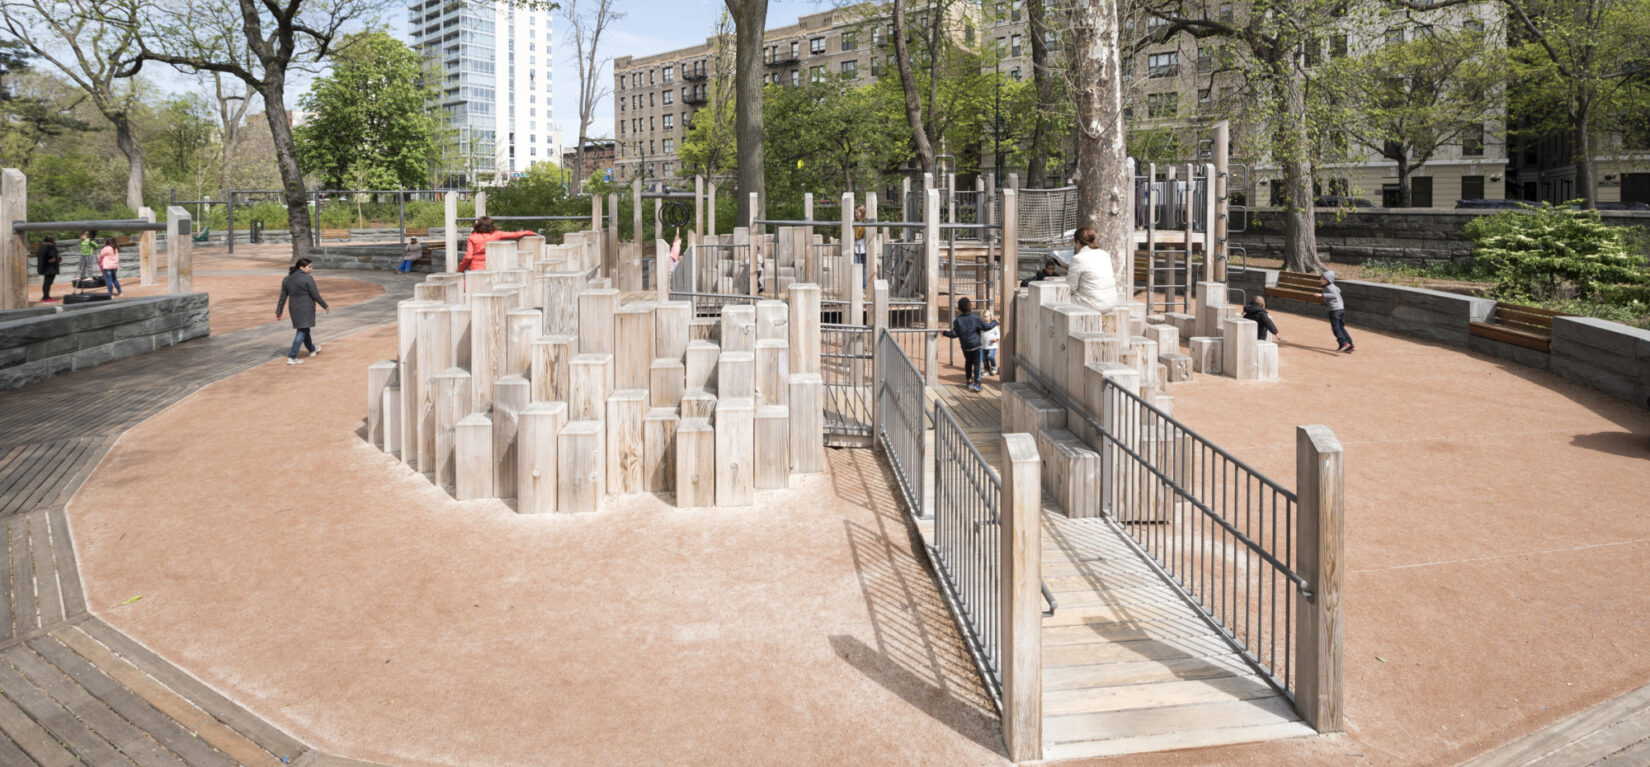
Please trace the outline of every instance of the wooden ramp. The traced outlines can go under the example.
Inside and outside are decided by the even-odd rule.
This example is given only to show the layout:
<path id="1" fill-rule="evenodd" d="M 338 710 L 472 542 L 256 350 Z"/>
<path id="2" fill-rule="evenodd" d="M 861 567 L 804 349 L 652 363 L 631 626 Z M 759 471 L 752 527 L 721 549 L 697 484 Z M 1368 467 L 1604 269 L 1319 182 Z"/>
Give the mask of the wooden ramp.
<path id="1" fill-rule="evenodd" d="M 1070 519 L 1045 495 L 1042 552 L 1043 579 L 1054 595 L 1059 608 L 1043 621 L 1043 757 L 1049 761 L 1191 748 L 1315 735 L 1299 717 L 1289 700 L 1265 682 L 1212 627 L 1170 587 L 1112 523 L 1100 518 Z M 979 394 L 948 382 L 928 389 L 928 407 L 943 399 L 983 457 L 1000 472 L 1000 385 L 988 378 Z M 925 469 L 926 497 L 932 499 L 932 448 Z M 961 370 L 942 367 L 941 381 L 961 381 Z M 931 536 L 932 522 L 918 522 L 925 538 Z"/>

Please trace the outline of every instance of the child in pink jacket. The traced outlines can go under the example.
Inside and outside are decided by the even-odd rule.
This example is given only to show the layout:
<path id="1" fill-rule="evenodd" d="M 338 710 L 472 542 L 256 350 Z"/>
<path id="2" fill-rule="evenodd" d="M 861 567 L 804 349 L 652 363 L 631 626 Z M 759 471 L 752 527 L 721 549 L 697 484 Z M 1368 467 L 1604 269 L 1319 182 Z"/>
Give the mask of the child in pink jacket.
<path id="1" fill-rule="evenodd" d="M 107 292 L 111 296 L 117 296 L 123 294 L 117 277 L 120 257 L 118 248 L 113 237 L 104 239 L 103 247 L 98 251 L 98 264 L 105 279 Z"/>

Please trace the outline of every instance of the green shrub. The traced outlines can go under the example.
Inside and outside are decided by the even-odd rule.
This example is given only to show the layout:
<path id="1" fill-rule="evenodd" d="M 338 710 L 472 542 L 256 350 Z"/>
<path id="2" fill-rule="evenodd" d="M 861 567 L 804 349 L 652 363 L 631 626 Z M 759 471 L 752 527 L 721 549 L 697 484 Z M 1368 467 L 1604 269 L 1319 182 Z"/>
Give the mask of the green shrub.
<path id="1" fill-rule="evenodd" d="M 1475 244 L 1474 257 L 1481 269 L 1495 278 L 1497 296 L 1504 299 L 1542 302 L 1562 299 L 1601 300 L 1611 286 L 1650 286 L 1650 271 L 1643 256 L 1630 250 L 1625 230 L 1605 225 L 1596 210 L 1585 210 L 1571 204 L 1559 206 L 1543 203 L 1476 219 L 1468 224 L 1465 231 Z"/>

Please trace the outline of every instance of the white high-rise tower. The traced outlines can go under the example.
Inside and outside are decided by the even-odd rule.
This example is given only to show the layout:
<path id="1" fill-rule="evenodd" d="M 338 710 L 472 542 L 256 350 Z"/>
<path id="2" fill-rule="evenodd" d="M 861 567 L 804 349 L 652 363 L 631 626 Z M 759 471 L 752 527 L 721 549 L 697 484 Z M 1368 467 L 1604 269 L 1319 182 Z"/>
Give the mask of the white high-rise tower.
<path id="1" fill-rule="evenodd" d="M 449 159 L 447 174 L 452 183 L 486 183 L 500 181 L 527 170 L 534 162 L 557 159 L 552 132 L 552 69 L 554 36 L 551 11 L 480 0 L 416 0 L 409 8 L 409 34 L 413 48 L 442 71 L 440 104 L 458 135 L 458 156 Z"/>

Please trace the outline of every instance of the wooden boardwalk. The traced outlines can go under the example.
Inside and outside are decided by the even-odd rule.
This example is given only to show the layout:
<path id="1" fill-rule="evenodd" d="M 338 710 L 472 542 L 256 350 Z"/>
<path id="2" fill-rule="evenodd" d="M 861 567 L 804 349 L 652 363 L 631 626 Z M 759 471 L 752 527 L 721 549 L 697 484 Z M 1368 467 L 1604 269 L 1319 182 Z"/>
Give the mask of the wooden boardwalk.
<path id="1" fill-rule="evenodd" d="M 1229 643 L 1170 587 L 1107 519 L 1070 519 L 1045 496 L 1042 556 L 1043 578 L 1060 606 L 1043 624 L 1043 720 L 1044 758 L 1050 760 L 1118 755 L 1313 735 L 1287 700 L 1249 667 Z M 929 410 L 936 399 L 944 402 L 985 459 L 1000 472 L 1000 385 L 989 378 L 979 394 L 953 384 L 929 388 Z M 932 455 L 930 451 L 924 478 L 932 489 Z M 931 535 L 932 523 L 921 523 L 924 536 Z"/>
<path id="2" fill-rule="evenodd" d="M 319 753 L 272 726 L 92 615 L 85 601 L 64 507 L 122 432 L 207 384 L 284 355 L 293 333 L 286 322 L 225 333 L 43 381 L 0 395 L 0 648 L 0 765 L 305 765 L 309 767 L 354 764 Z M 348 275 L 385 284 L 384 296 L 330 313 L 318 329 L 323 341 L 394 321 L 396 301 L 410 296 L 413 279 L 373 271 Z"/>

